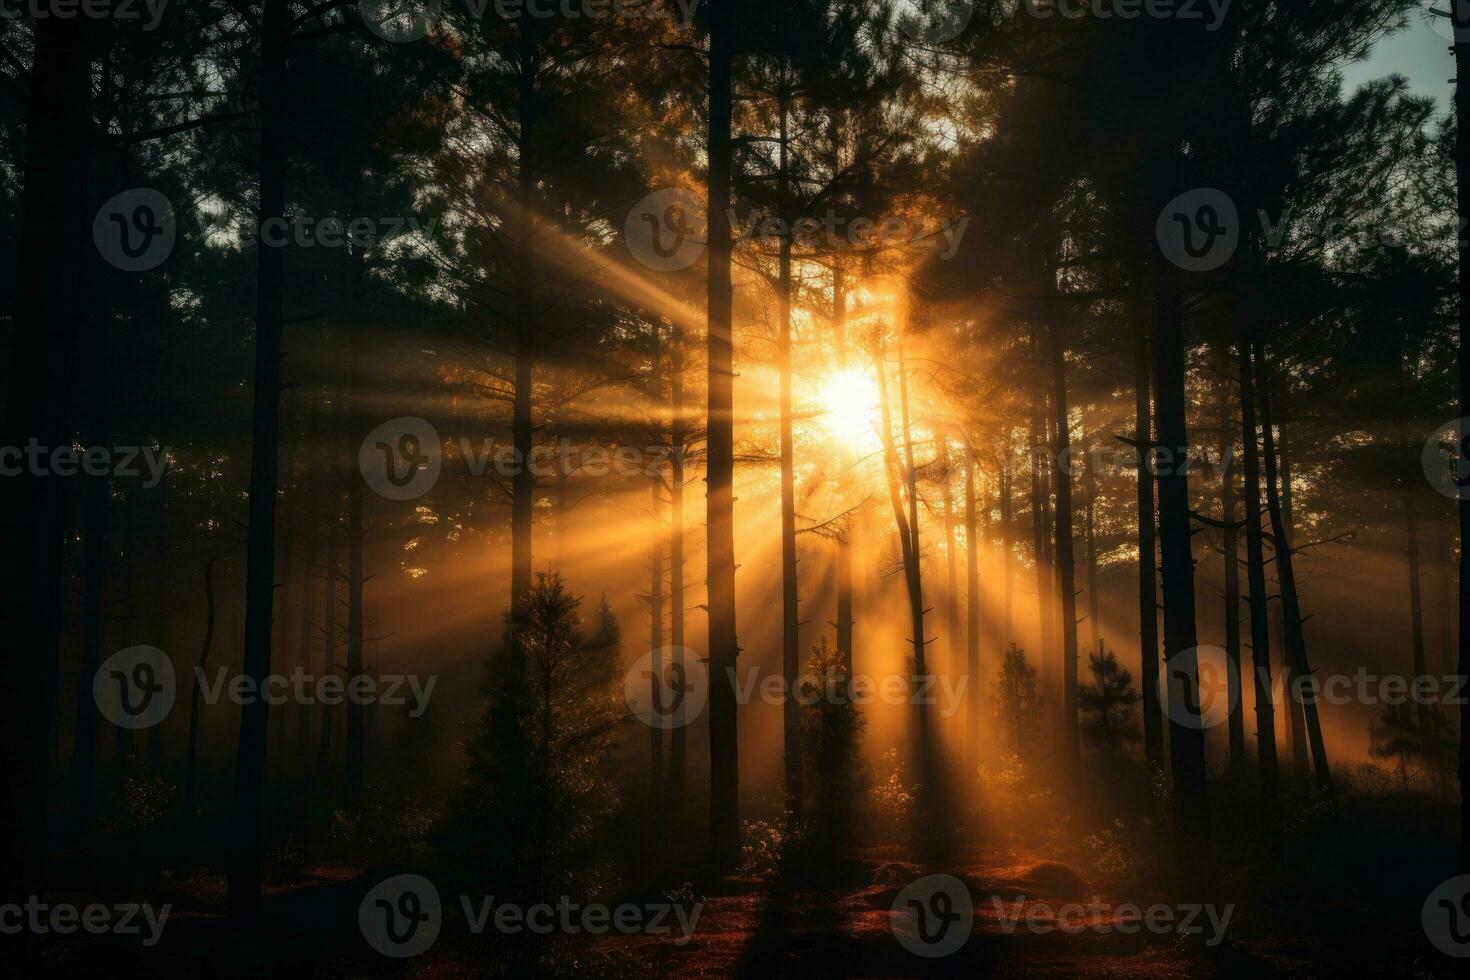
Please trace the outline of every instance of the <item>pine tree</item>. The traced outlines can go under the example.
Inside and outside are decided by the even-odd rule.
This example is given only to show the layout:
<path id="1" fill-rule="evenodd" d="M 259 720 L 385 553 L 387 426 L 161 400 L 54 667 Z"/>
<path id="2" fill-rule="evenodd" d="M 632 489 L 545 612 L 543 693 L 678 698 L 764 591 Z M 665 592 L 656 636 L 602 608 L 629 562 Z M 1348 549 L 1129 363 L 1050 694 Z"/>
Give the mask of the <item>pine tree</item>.
<path id="1" fill-rule="evenodd" d="M 1127 746 L 1142 740 L 1133 708 L 1141 699 L 1132 682 L 1131 673 L 1119 665 L 1115 654 L 1100 643 L 1100 652 L 1089 654 L 1089 664 L 1094 683 L 1080 685 L 1078 691 L 1079 709 L 1082 715 L 1081 730 L 1088 743 L 1110 759 L 1117 759 Z"/>

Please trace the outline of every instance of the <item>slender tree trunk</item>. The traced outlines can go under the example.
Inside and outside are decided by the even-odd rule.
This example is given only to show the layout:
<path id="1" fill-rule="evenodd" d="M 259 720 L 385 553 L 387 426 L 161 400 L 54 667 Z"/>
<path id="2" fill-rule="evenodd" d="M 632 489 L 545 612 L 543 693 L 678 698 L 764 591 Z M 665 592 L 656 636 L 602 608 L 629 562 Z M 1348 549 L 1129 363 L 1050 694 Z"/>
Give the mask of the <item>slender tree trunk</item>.
<path id="1" fill-rule="evenodd" d="M 1065 346 L 1061 327 L 1053 315 L 1048 326 L 1050 339 L 1053 380 L 1056 474 L 1055 541 L 1057 597 L 1061 616 L 1063 671 L 1063 724 L 1061 728 L 1063 743 L 1062 761 L 1074 779 L 1080 776 L 1081 766 L 1077 695 L 1079 659 L 1077 628 L 1071 466 L 1070 426 L 1066 385 Z"/>
<path id="2" fill-rule="evenodd" d="M 1220 449 L 1223 467 L 1221 481 L 1222 543 L 1224 578 L 1224 601 L 1225 645 L 1228 663 L 1227 685 L 1230 710 L 1228 719 L 1230 764 L 1232 770 L 1238 774 L 1244 772 L 1246 762 L 1242 689 L 1238 546 L 1237 517 L 1237 503 L 1234 486 L 1233 431 L 1227 385 L 1222 382 L 1220 386 L 1219 413 L 1221 432 Z"/>
<path id="3" fill-rule="evenodd" d="M 268 246 L 260 234 L 256 250 L 258 258 L 255 382 L 249 493 L 244 674 L 260 689 L 271 670 L 271 639 L 274 593 L 274 557 L 279 431 L 283 258 L 282 249 Z M 231 920 L 242 925 L 258 915 L 260 892 L 261 818 L 268 733 L 268 703 L 257 697 L 242 708 L 233 807 L 233 854 L 228 877 L 228 907 Z M 284 221 L 286 70 L 286 51 L 291 15 L 288 0 L 264 0 L 261 14 L 259 229 L 268 221 Z"/>
<path id="4" fill-rule="evenodd" d="M 86 44 L 92 30 L 84 17 L 35 20 L 25 140 L 25 178 L 18 238 L 20 320 L 9 326 L 2 445 L 56 447 L 72 444 L 71 404 L 83 243 L 91 247 L 85 194 L 90 127 L 90 66 Z M 6 779 L 4 858 L 0 870 L 0 900 L 24 905 L 29 896 L 45 893 L 45 864 L 51 767 L 50 741 L 61 632 L 66 507 L 63 486 L 54 475 L 41 476 L 22 466 L 22 474 L 0 480 L 6 548 L 0 606 L 3 615 L 6 680 L 0 700 L 0 739 L 13 762 Z M 0 940 L 0 955 L 9 975 L 21 976 L 38 961 L 39 939 L 33 932 Z"/>
<path id="5" fill-rule="evenodd" d="M 1248 596 L 1257 734 L 1257 747 L 1263 794 L 1268 801 L 1276 800 L 1279 783 L 1273 684 L 1271 674 L 1270 640 L 1261 520 L 1263 511 L 1260 496 L 1260 456 L 1252 365 L 1250 359 L 1250 346 L 1243 331 L 1238 346 L 1238 365 L 1240 381 L 1244 454 L 1244 496 L 1247 561 Z"/>
<path id="6" fill-rule="evenodd" d="M 836 645 L 842 657 L 845 678 L 851 679 L 853 671 L 853 646 L 854 642 L 852 540 L 856 523 L 855 519 L 849 521 L 838 536 L 836 560 Z M 841 257 L 834 260 L 833 285 L 834 321 L 838 362 L 845 369 L 848 363 L 846 335 L 846 285 Z M 845 443 L 839 449 L 839 458 L 845 477 L 853 454 Z"/>
<path id="7" fill-rule="evenodd" d="M 1199 698 L 1195 583 L 1188 471 L 1184 461 L 1188 458 L 1187 403 L 1185 384 L 1184 299 L 1178 270 L 1164 265 L 1161 285 L 1157 348 L 1157 420 L 1159 444 L 1173 456 L 1159 475 L 1159 533 L 1162 561 L 1165 666 L 1170 680 L 1170 758 L 1174 792 L 1178 867 L 1184 881 L 1209 879 L 1210 849 L 1203 725 L 1196 719 L 1188 724 L 1189 708 L 1172 704 L 1175 694 L 1190 700 Z"/>
<path id="8" fill-rule="evenodd" d="M 511 617 L 519 621 L 526 611 L 526 596 L 532 585 L 535 476 L 531 465 L 534 448 L 533 399 L 536 324 L 537 320 L 535 281 L 537 270 L 535 234 L 536 162 L 534 154 L 539 108 L 536 84 L 539 62 L 534 17 L 519 19 L 518 116 L 517 286 L 518 321 L 514 348 L 515 374 L 512 427 L 514 466 L 512 478 L 512 522 Z"/>
<path id="9" fill-rule="evenodd" d="M 779 245 L 777 296 L 779 325 L 778 348 L 780 439 L 782 626 L 784 786 L 787 811 L 799 820 L 804 810 L 800 729 L 800 709 L 797 696 L 797 680 L 800 672 L 798 563 L 796 544 L 794 459 L 794 439 L 792 413 L 792 241 L 790 235 L 783 235 Z M 789 107 L 783 92 L 779 112 L 778 162 L 782 206 L 789 206 L 788 161 L 788 123 Z"/>
<path id="10" fill-rule="evenodd" d="M 732 65 L 735 48 L 733 0 L 716 0 L 709 9 L 708 216 L 708 338 L 707 539 L 710 696 L 709 703 L 711 786 L 711 857 L 716 868 L 732 868 L 739 859 L 740 847 L 737 724 L 735 676 L 739 651 L 736 624 L 733 507 L 733 297 L 731 275 L 732 242 L 728 216 L 731 192 L 732 144 Z"/>
<path id="11" fill-rule="evenodd" d="M 686 669 L 683 652 L 686 645 L 684 571 L 684 501 L 686 426 L 683 389 L 683 326 L 675 319 L 670 344 L 671 414 L 670 530 L 669 537 L 670 567 L 670 636 L 673 662 L 671 666 L 675 680 L 682 684 Z M 671 823 L 676 826 L 682 811 L 685 782 L 686 756 L 686 736 L 682 696 L 678 701 L 671 737 L 669 765 L 669 796 Z"/>
<path id="12" fill-rule="evenodd" d="M 197 678 L 203 677 L 211 653 L 216 614 L 216 607 L 213 575 L 217 559 L 212 555 L 207 559 L 204 575 L 206 603 L 206 614 L 204 636 L 198 661 L 196 678 L 191 694 L 183 810 L 186 818 L 193 819 L 197 798 L 197 759 L 202 687 Z"/>
<path id="13" fill-rule="evenodd" d="M 980 544 L 978 534 L 976 473 L 977 463 L 972 446 L 964 449 L 965 471 L 966 587 L 967 606 L 966 615 L 966 737 L 966 759 L 972 771 L 979 761 L 979 735 L 981 708 L 980 688 L 981 684 L 979 657 L 981 604 L 979 566 Z"/>
<path id="14" fill-rule="evenodd" d="M 1006 461 L 1002 470 L 999 506 L 1000 511 L 1003 579 L 1002 587 L 1003 627 L 1002 637 L 1005 642 L 1014 642 L 1014 593 L 1013 494 L 1014 473 L 1010 461 L 1010 446 L 1008 440 L 1005 447 Z"/>
<path id="15" fill-rule="evenodd" d="M 1470 122 L 1465 119 L 1466 92 L 1470 82 L 1470 7 L 1454 2 L 1450 7 L 1454 29 L 1456 73 L 1455 111 L 1458 122 L 1456 148 L 1457 205 L 1461 228 L 1470 220 Z M 1459 534 L 1460 538 L 1457 673 L 1462 682 L 1470 676 L 1470 495 L 1461 490 L 1458 502 Z M 1459 342 L 1458 346 L 1459 416 L 1470 419 L 1470 242 L 1462 235 L 1459 242 Z M 1470 698 L 1465 698 L 1460 705 L 1460 749 L 1458 775 L 1460 786 L 1460 822 L 1461 838 L 1458 871 L 1470 875 Z"/>
<path id="16" fill-rule="evenodd" d="M 1293 777 L 1300 783 L 1305 783 L 1309 766 L 1306 725 L 1304 719 L 1305 707 L 1297 697 L 1290 697 L 1286 704 L 1288 732 L 1292 748 L 1292 761 Z M 1281 509 L 1286 528 L 1294 533 L 1294 521 L 1292 517 L 1290 480 L 1291 474 L 1290 459 L 1288 455 L 1284 414 L 1278 406 L 1276 432 L 1280 433 L 1278 449 L 1271 462 L 1279 460 L 1281 480 Z M 1296 681 L 1290 680 L 1294 672 L 1286 639 L 1288 629 L 1286 607 L 1282 602 L 1279 621 L 1283 677 L 1287 678 L 1286 691 L 1297 691 Z M 1257 379 L 1257 391 L 1264 399 L 1266 380 L 1262 373 Z M 1280 583 L 1280 565 L 1276 569 L 1278 592 L 1284 591 Z"/>
<path id="17" fill-rule="evenodd" d="M 1140 282 L 1136 288 L 1135 307 L 1134 360 L 1135 425 L 1133 441 L 1138 455 L 1136 506 L 1138 550 L 1138 584 L 1140 655 L 1145 757 L 1151 772 L 1161 772 L 1164 765 L 1163 718 L 1158 696 L 1159 665 L 1157 551 L 1155 491 L 1156 486 L 1152 463 L 1155 444 L 1151 400 L 1150 345 L 1154 331 L 1150 322 L 1157 307 L 1151 284 L 1147 281 L 1148 261 L 1144 256 L 1139 263 Z"/>
<path id="18" fill-rule="evenodd" d="M 1085 541 L 1087 559 L 1088 620 L 1091 626 L 1091 647 L 1097 648 L 1102 637 L 1099 616 L 1100 600 L 1098 582 L 1098 567 L 1096 543 L 1096 514 L 1097 490 L 1095 468 L 1090 458 L 1086 466 L 1085 476 L 1087 501 L 1085 512 Z"/>
<path id="19" fill-rule="evenodd" d="M 1316 704 L 1308 688 L 1310 676 L 1299 601 L 1294 573 L 1291 535 L 1285 523 L 1277 478 L 1276 455 L 1268 381 L 1261 349 L 1257 345 L 1253 354 L 1259 390 L 1261 417 L 1265 449 L 1267 501 L 1273 528 L 1274 557 L 1281 587 L 1285 621 L 1285 644 L 1293 669 L 1292 680 L 1298 695 L 1311 748 L 1318 786 L 1324 793 L 1331 794 L 1334 787 Z"/>
<path id="20" fill-rule="evenodd" d="M 952 674 L 958 674 L 961 661 L 960 603 L 958 569 L 958 562 L 953 495 L 953 463 L 945 436 L 939 431 L 935 431 L 934 436 L 941 458 L 943 481 L 941 489 L 943 496 L 943 529 L 945 537 L 946 575 L 946 638 L 945 645 L 947 661 L 946 669 Z"/>
<path id="21" fill-rule="evenodd" d="M 1425 645 L 1423 607 L 1421 581 L 1419 527 L 1417 508 L 1412 486 L 1405 481 L 1401 488 L 1406 538 L 1406 550 L 1409 584 L 1409 605 L 1411 628 L 1411 649 L 1413 669 L 1415 678 L 1425 677 L 1428 672 Z M 1426 699 L 1417 697 L 1417 722 L 1422 732 L 1428 732 L 1431 724 L 1430 707 Z M 1405 446 L 1406 458 L 1412 458 L 1412 450 Z"/>
<path id="22" fill-rule="evenodd" d="M 663 660 L 664 634 L 663 558 L 662 473 L 661 466 L 653 475 L 650 487 L 650 504 L 651 536 L 649 609 L 650 613 L 650 679 L 653 697 L 661 699 L 665 672 Z M 664 789 L 664 764 L 663 729 L 656 724 L 650 727 L 650 775 L 652 798 L 656 810 L 661 811 Z M 658 325 L 654 322 L 652 364 L 650 380 L 653 404 L 658 405 L 662 384 L 660 371 L 661 355 Z M 659 444 L 664 434 L 656 409 L 652 443 Z"/>

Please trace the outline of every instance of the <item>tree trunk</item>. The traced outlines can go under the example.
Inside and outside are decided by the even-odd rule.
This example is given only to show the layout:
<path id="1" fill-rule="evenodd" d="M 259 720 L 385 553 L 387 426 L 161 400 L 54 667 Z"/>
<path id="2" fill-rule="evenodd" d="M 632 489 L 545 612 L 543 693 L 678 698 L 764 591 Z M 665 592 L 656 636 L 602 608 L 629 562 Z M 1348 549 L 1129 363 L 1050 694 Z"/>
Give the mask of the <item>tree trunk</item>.
<path id="1" fill-rule="evenodd" d="M 1243 773 L 1246 764 L 1242 690 L 1238 547 L 1237 506 L 1234 484 L 1234 462 L 1231 456 L 1233 431 L 1227 387 L 1222 381 L 1219 387 L 1220 449 L 1223 467 L 1221 481 L 1222 543 L 1224 578 L 1224 601 L 1225 645 L 1228 663 L 1227 685 L 1230 710 L 1228 722 L 1230 767 L 1236 774 Z"/>
<path id="2" fill-rule="evenodd" d="M 1090 637 L 1092 648 L 1099 648 L 1099 644 L 1102 639 L 1099 618 L 1100 599 L 1098 581 L 1098 568 L 1096 544 L 1096 513 L 1097 491 L 1095 468 L 1089 458 L 1086 467 L 1085 479 L 1087 500 L 1085 512 L 1085 541 L 1087 559 L 1088 620 L 1091 626 Z"/>
<path id="3" fill-rule="evenodd" d="M 1455 111 L 1458 122 L 1455 152 L 1457 185 L 1457 207 L 1461 228 L 1470 222 L 1470 121 L 1465 120 L 1466 87 L 1470 85 L 1470 7 L 1454 2 L 1450 7 L 1454 29 L 1456 73 Z M 1470 496 L 1462 488 L 1458 500 L 1458 513 L 1460 544 L 1459 574 L 1457 675 L 1462 679 L 1470 677 Z M 1459 276 L 1458 280 L 1459 316 L 1458 371 L 1459 377 L 1459 416 L 1470 419 L 1470 241 L 1462 235 L 1459 241 Z M 1458 868 L 1461 874 L 1470 874 L 1470 697 L 1460 704 L 1460 749 L 1458 775 L 1460 786 L 1460 824 L 1461 838 Z M 1463 438 L 1463 427 L 1456 436 Z"/>
<path id="4" fill-rule="evenodd" d="M 197 797 L 197 755 L 202 687 L 197 678 L 204 676 L 212 648 L 216 609 L 213 575 L 217 559 L 211 554 L 206 563 L 204 578 L 206 605 L 206 615 L 204 635 L 198 660 L 196 678 L 191 694 L 183 811 L 186 819 L 193 819 Z"/>
<path id="5" fill-rule="evenodd" d="M 941 459 L 943 478 L 942 490 L 943 496 L 943 530 L 945 537 L 946 579 L 946 668 L 952 675 L 960 673 L 961 651 L 958 563 L 953 496 L 953 465 L 946 439 L 942 432 L 935 431 L 934 436 Z"/>
<path id="6" fill-rule="evenodd" d="M 1146 277 L 1149 261 L 1144 257 L 1139 263 L 1140 282 L 1136 289 L 1134 346 L 1135 427 L 1133 440 L 1138 456 L 1136 511 L 1138 548 L 1139 616 L 1140 656 L 1145 757 L 1151 772 L 1162 772 L 1164 763 L 1163 718 L 1158 696 L 1159 676 L 1158 597 L 1155 479 L 1152 469 L 1154 438 L 1152 413 L 1149 346 L 1154 332 L 1149 324 L 1156 301 Z"/>
<path id="7" fill-rule="evenodd" d="M 1285 622 L 1285 645 L 1293 670 L 1292 682 L 1297 692 L 1311 748 L 1318 786 L 1324 793 L 1331 794 L 1334 787 L 1316 704 L 1307 687 L 1311 673 L 1309 668 L 1293 565 L 1291 535 L 1285 523 L 1280 493 L 1277 484 L 1277 470 L 1269 388 L 1262 350 L 1258 345 L 1253 353 L 1259 391 L 1266 469 L 1267 502 L 1273 528 L 1274 557 L 1281 587 Z"/>
<path id="8" fill-rule="evenodd" d="M 733 296 L 731 274 L 732 242 L 728 214 L 731 192 L 732 144 L 732 65 L 736 42 L 732 0 L 716 0 L 709 9 L 708 203 L 708 303 L 707 571 L 710 692 L 709 705 L 711 786 L 710 839 L 712 863 L 721 870 L 735 867 L 740 851 L 737 720 L 735 686 L 739 648 L 736 628 L 733 508 Z"/>
<path id="9" fill-rule="evenodd" d="M 1072 503 L 1070 426 L 1066 385 L 1065 348 L 1061 327 L 1053 315 L 1048 325 L 1052 363 L 1056 469 L 1055 543 L 1057 596 L 1061 619 L 1063 667 L 1063 723 L 1060 730 L 1063 741 L 1062 762 L 1072 779 L 1079 779 L 1081 770 L 1080 737 L 1077 698 L 1079 655 L 1077 635 L 1074 541 Z"/>
<path id="10" fill-rule="evenodd" d="M 86 45 L 91 29 L 86 18 L 47 18 L 35 22 L 25 142 L 25 177 L 18 237 L 20 320 L 9 327 L 2 445 L 57 447 L 71 444 L 70 398 L 77 333 L 78 270 L 84 268 L 82 244 L 92 242 L 85 205 L 91 72 Z M 0 736 L 14 764 L 9 773 L 0 900 L 24 904 L 31 895 L 43 894 L 51 763 L 50 742 L 61 629 L 66 496 L 57 477 L 35 475 L 24 466 L 20 475 L 0 480 L 7 551 L 0 601 L 3 605 L 6 681 L 0 707 Z M 36 935 L 28 932 L 0 945 L 9 975 L 22 976 L 40 953 Z"/>
<path id="11" fill-rule="evenodd" d="M 659 466 L 651 479 L 650 496 L 651 543 L 649 608 L 650 614 L 650 679 L 653 697 L 661 700 L 664 676 L 663 649 L 664 645 L 663 566 L 662 472 Z M 657 811 L 661 811 L 664 788 L 664 766 L 663 729 L 653 724 L 650 728 L 650 776 L 652 800 Z M 652 367 L 650 375 L 650 385 L 655 412 L 651 443 L 656 445 L 662 441 L 663 431 L 656 408 L 661 394 L 660 364 L 661 360 L 658 325 L 655 321 L 653 333 Z"/>
<path id="12" fill-rule="evenodd" d="M 803 812 L 802 764 L 797 680 L 800 672 L 799 627 L 799 598 L 796 539 L 794 469 L 794 439 L 792 413 L 792 237 L 784 234 L 779 243 L 777 295 L 779 324 L 778 347 L 780 434 L 780 516 L 781 538 L 784 785 L 786 809 L 798 820 Z M 789 106 L 783 94 L 779 111 L 778 163 L 782 207 L 789 206 L 788 159 L 788 126 Z"/>
<path id="13" fill-rule="evenodd" d="M 856 520 L 855 516 L 838 535 L 835 573 L 836 581 L 836 646 L 842 657 L 845 678 L 850 680 L 853 672 L 854 641 L 852 543 Z M 845 368 L 848 362 L 846 335 L 846 290 L 841 257 L 834 258 L 833 282 L 834 324 L 835 328 L 838 363 Z M 844 443 L 839 449 L 839 458 L 845 475 L 850 464 L 852 450 Z"/>
<path id="14" fill-rule="evenodd" d="M 536 161 L 534 151 L 539 109 L 536 82 L 539 62 L 533 18 L 521 18 L 519 31 L 517 175 L 518 179 L 517 221 L 517 326 L 514 349 L 515 373 L 512 427 L 514 466 L 512 478 L 512 530 L 511 607 L 512 619 L 519 621 L 526 611 L 526 595 L 532 584 L 535 475 L 531 466 L 534 447 L 533 396 L 536 324 L 537 320 L 535 282 L 537 273 L 535 231 Z"/>
<path id="15" fill-rule="evenodd" d="M 270 674 L 279 424 L 283 258 L 282 249 L 266 245 L 262 234 L 257 241 L 258 262 L 255 381 L 249 492 L 244 674 L 259 688 Z M 257 697 L 242 708 L 233 807 L 233 841 L 235 849 L 228 875 L 228 910 L 232 921 L 242 924 L 256 919 L 260 899 L 261 814 L 268 731 L 268 703 Z M 284 221 L 285 144 L 284 121 L 286 109 L 285 64 L 291 12 L 288 0 L 264 0 L 261 18 L 259 229 L 268 221 Z"/>
<path id="16" fill-rule="evenodd" d="M 1263 510 L 1260 498 L 1260 456 L 1250 347 L 1243 330 L 1238 345 L 1238 367 L 1240 380 L 1244 453 L 1244 495 L 1248 589 L 1248 606 L 1250 622 L 1258 756 L 1263 793 L 1268 802 L 1276 799 L 1279 782 L 1273 685 L 1271 674 L 1270 639 L 1261 519 Z"/>
<path id="17" fill-rule="evenodd" d="M 999 497 L 1002 555 L 1002 591 L 1003 625 L 1002 638 L 1004 642 L 1014 642 L 1014 593 L 1013 494 L 1014 472 L 1011 466 L 1010 444 L 1008 439 L 1003 449 L 1006 455 L 1002 470 Z"/>
<path id="18" fill-rule="evenodd" d="M 1406 482 L 1401 487 L 1406 539 L 1406 553 L 1408 569 L 1412 664 L 1415 678 L 1425 677 L 1428 673 L 1426 657 L 1421 579 L 1420 546 L 1417 508 L 1412 485 Z M 1428 732 L 1431 724 L 1430 707 L 1426 699 L 1416 698 L 1418 724 L 1422 732 Z M 1412 458 L 1412 451 L 1406 447 L 1406 458 Z"/>
<path id="19" fill-rule="evenodd" d="M 686 643 L 684 615 L 686 604 L 684 589 L 684 499 L 686 428 L 683 389 L 683 327 L 677 318 L 673 322 L 670 346 L 671 412 L 670 530 L 669 537 L 670 567 L 670 638 L 675 679 L 681 683 L 685 675 L 684 649 Z M 669 765 L 669 799 L 671 822 L 675 827 L 681 814 L 685 784 L 686 752 L 686 734 L 680 697 L 671 734 Z"/>
<path id="20" fill-rule="evenodd" d="M 978 765 L 981 704 L 980 691 L 981 684 L 979 660 L 980 634 L 980 604 L 979 554 L 980 546 L 978 536 L 976 471 L 977 465 L 973 448 L 968 446 L 964 449 L 965 469 L 966 587 L 967 604 L 966 619 L 967 632 L 966 639 L 966 759 L 972 771 Z"/>
<path id="21" fill-rule="evenodd" d="M 1299 782 L 1305 782 L 1309 766 L 1306 727 L 1304 719 L 1304 705 L 1294 696 L 1286 701 L 1288 733 L 1292 749 L 1292 776 Z M 1281 509 L 1286 528 L 1294 534 L 1294 521 L 1292 516 L 1290 479 L 1291 469 L 1287 446 L 1284 412 L 1278 407 L 1276 431 L 1280 433 L 1278 451 L 1269 462 L 1280 461 Z M 1291 655 L 1286 644 L 1288 626 L 1286 608 L 1284 602 L 1281 606 L 1279 624 L 1281 640 L 1282 669 L 1288 691 L 1296 690 L 1295 681 L 1291 680 L 1294 669 L 1291 665 Z M 1258 374 L 1256 391 L 1264 398 L 1266 381 L 1265 374 Z M 1276 568 L 1278 592 L 1285 591 L 1280 584 L 1280 566 Z"/>
<path id="22" fill-rule="evenodd" d="M 1198 672 L 1195 580 L 1192 547 L 1192 520 L 1186 460 L 1188 452 L 1183 293 L 1178 270 L 1166 265 L 1162 269 L 1156 376 L 1158 442 L 1173 457 L 1159 475 L 1159 528 L 1164 608 L 1164 659 L 1170 682 L 1170 758 L 1174 792 L 1178 866 L 1182 880 L 1198 882 L 1209 878 L 1210 849 L 1203 725 L 1198 718 L 1188 724 L 1189 708 L 1171 703 L 1176 694 L 1187 699 L 1198 699 Z"/>

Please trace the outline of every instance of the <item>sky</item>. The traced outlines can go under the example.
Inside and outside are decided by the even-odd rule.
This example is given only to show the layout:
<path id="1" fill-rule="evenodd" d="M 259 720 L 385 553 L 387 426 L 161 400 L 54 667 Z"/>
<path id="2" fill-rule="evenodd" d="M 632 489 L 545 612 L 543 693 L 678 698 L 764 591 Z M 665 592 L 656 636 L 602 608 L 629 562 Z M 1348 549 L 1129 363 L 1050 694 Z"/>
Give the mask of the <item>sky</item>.
<path id="1" fill-rule="evenodd" d="M 1449 40 L 1436 31 L 1420 16 L 1414 15 L 1405 29 L 1379 42 L 1366 61 L 1349 67 L 1345 72 L 1345 84 L 1350 89 L 1370 80 L 1394 73 L 1405 75 L 1416 93 L 1435 96 L 1443 112 L 1449 105 L 1450 80 L 1454 77 L 1453 57 L 1449 50 Z M 1438 6 L 1446 7 L 1446 0 L 1439 0 Z"/>

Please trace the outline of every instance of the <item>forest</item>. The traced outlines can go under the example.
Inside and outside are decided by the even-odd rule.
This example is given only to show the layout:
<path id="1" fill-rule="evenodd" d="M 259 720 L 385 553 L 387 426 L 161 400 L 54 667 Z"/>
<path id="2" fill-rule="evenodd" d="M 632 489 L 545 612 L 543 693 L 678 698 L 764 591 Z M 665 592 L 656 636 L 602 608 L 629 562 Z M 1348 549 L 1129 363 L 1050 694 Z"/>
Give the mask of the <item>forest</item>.
<path id="1" fill-rule="evenodd" d="M 0 728 L 7 757 L 0 962 L 11 977 L 1272 977 L 1461 975 L 1470 944 L 1470 131 L 1456 124 L 1470 91 L 1469 0 L 0 0 L 0 386 Z"/>

